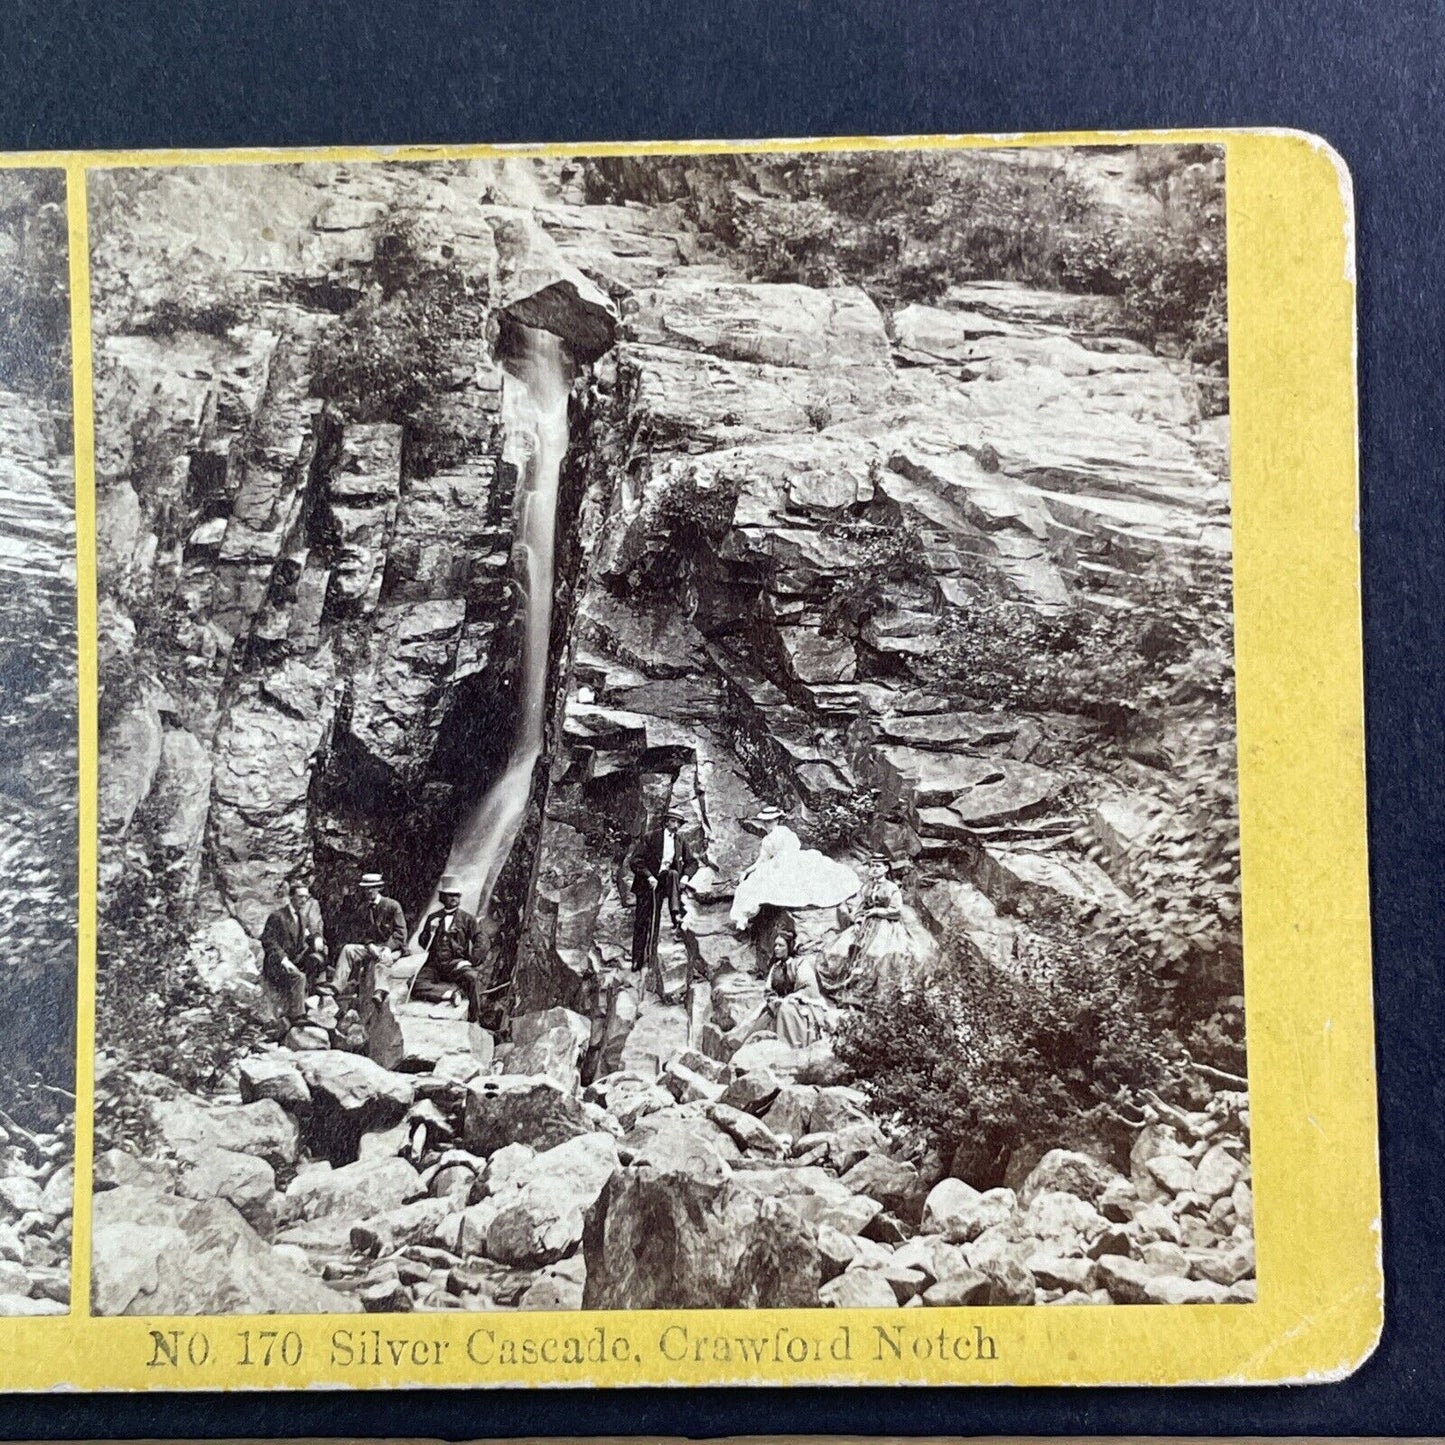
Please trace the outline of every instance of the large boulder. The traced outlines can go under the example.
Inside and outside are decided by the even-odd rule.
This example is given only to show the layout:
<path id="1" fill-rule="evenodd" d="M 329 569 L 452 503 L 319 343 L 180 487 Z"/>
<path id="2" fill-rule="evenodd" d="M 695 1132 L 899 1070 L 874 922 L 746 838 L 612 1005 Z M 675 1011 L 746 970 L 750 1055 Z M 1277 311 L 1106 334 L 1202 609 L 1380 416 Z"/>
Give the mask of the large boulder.
<path id="1" fill-rule="evenodd" d="M 858 1309 L 894 1308 L 899 1304 L 893 1287 L 883 1270 L 872 1268 L 854 1268 L 845 1271 L 820 1289 L 820 1303 L 828 1307 Z"/>
<path id="2" fill-rule="evenodd" d="M 295 1054 L 295 1064 L 307 1085 L 313 1101 L 307 1135 L 313 1150 L 340 1164 L 356 1159 L 362 1134 L 388 1128 L 404 1118 L 415 1097 L 415 1077 L 389 1071 L 366 1057 L 334 1049 L 304 1050 Z"/>
<path id="3" fill-rule="evenodd" d="M 527 210 L 488 206 L 485 214 L 495 242 L 498 265 L 497 308 L 512 322 L 560 335 L 581 360 L 591 362 L 612 347 L 617 325 L 616 309 L 610 297 L 577 269 L 562 259 L 554 242 Z"/>
<path id="4" fill-rule="evenodd" d="M 817 1225 L 825 1223 L 849 1235 L 859 1235 L 881 1212 L 881 1205 L 865 1196 L 853 1194 L 844 1183 L 816 1165 L 750 1169 L 735 1176 L 739 1186 L 783 1204 L 810 1224 Z"/>
<path id="5" fill-rule="evenodd" d="M 522 1143 L 543 1152 L 591 1130 L 581 1103 L 546 1076 L 502 1075 L 476 1078 L 467 1083 L 464 1122 L 464 1143 L 469 1152 L 486 1157 L 507 1144 Z"/>
<path id="6" fill-rule="evenodd" d="M 876 1153 L 865 1156 L 842 1177 L 842 1183 L 855 1192 L 875 1200 L 892 1213 L 909 1224 L 916 1225 L 919 1221 L 928 1191 L 915 1165 Z"/>
<path id="7" fill-rule="evenodd" d="M 809 1307 L 818 1305 L 821 1265 L 816 1233 L 795 1212 L 730 1180 L 710 1181 L 679 1174 L 663 1174 L 646 1167 L 623 1170 L 612 1177 L 587 1217 L 583 1243 L 586 1266 L 584 1309 L 770 1308 Z"/>
<path id="8" fill-rule="evenodd" d="M 1230 1195 L 1246 1173 L 1245 1167 L 1224 1142 L 1213 1146 L 1204 1154 L 1196 1168 L 1193 1186 L 1196 1191 L 1211 1200 Z"/>
<path id="9" fill-rule="evenodd" d="M 262 1239 L 233 1206 L 220 1198 L 198 1203 L 130 1184 L 97 1194 L 93 1207 L 92 1266 L 92 1306 L 97 1315 L 173 1316 L 340 1313 L 357 1312 L 360 1305 L 308 1274 Z"/>
<path id="10" fill-rule="evenodd" d="M 1048 1245 L 1047 1253 L 1053 1256 L 1071 1256 L 1084 1254 L 1091 1244 L 1108 1230 L 1109 1222 L 1094 1206 L 1076 1195 L 1060 1191 L 1047 1191 L 1033 1196 L 1020 1222 L 1020 1230 Z"/>
<path id="11" fill-rule="evenodd" d="M 233 1205 L 254 1229 L 268 1238 L 275 1231 L 275 1173 L 265 1160 L 252 1155 L 219 1148 L 202 1148 L 181 1173 L 176 1192 L 184 1198 L 200 1201 L 222 1199 Z"/>
<path id="12" fill-rule="evenodd" d="M 300 1137 L 296 1121 L 271 1098 L 241 1105 L 208 1105 L 191 1095 L 181 1095 L 174 1099 L 152 1101 L 152 1116 L 165 1143 L 180 1158 L 193 1158 L 209 1147 L 257 1156 L 276 1169 L 296 1162 Z"/>
<path id="13" fill-rule="evenodd" d="M 711 1122 L 730 1136 L 740 1149 L 770 1158 L 782 1158 L 786 1152 L 785 1144 L 767 1125 L 750 1114 L 722 1103 L 713 1103 L 707 1106 L 707 1117 Z"/>
<path id="14" fill-rule="evenodd" d="M 261 982 L 261 971 L 254 945 L 240 923 L 232 917 L 215 919 L 191 937 L 188 949 L 189 960 L 203 981 L 212 989 L 246 999 L 256 998 Z"/>
<path id="15" fill-rule="evenodd" d="M 535 1267 L 552 1263 L 574 1252 L 582 1238 L 585 1215 L 620 1166 L 615 1143 L 605 1134 L 584 1135 L 542 1153 L 519 1167 L 491 1196 L 498 1210 L 485 1231 L 487 1257 L 510 1266 Z"/>
<path id="16" fill-rule="evenodd" d="M 959 1179 L 949 1177 L 941 1181 L 928 1193 L 923 1210 L 920 1228 L 925 1235 L 939 1234 L 950 1243 L 966 1243 L 976 1238 L 987 1229 L 1008 1222 L 1016 1211 L 1016 1198 L 1012 1190 L 1001 1188 L 981 1192 Z"/>
<path id="17" fill-rule="evenodd" d="M 1096 1276 L 1099 1286 L 1107 1291 L 1115 1304 L 1141 1304 L 1150 1303 L 1149 1285 L 1152 1280 L 1165 1275 L 1165 1271 L 1129 1256 L 1103 1255 L 1097 1261 Z"/>
<path id="18" fill-rule="evenodd" d="M 242 1060 L 238 1069 L 240 1094 L 243 1103 L 253 1103 L 260 1099 L 273 1099 L 289 1112 L 303 1114 L 309 1111 L 311 1103 L 310 1089 L 290 1053 L 286 1051 L 267 1055 L 253 1055 Z"/>
<path id="19" fill-rule="evenodd" d="M 352 1225 L 349 1234 L 352 1249 L 371 1256 L 394 1252 L 409 1245 L 426 1243 L 436 1237 L 453 1211 L 450 1200 L 428 1197 L 377 1212 Z"/>
<path id="20" fill-rule="evenodd" d="M 685 1174 L 703 1179 L 720 1180 L 730 1174 L 730 1164 L 739 1157 L 740 1151 L 731 1136 L 701 1114 L 688 1112 L 687 1106 L 674 1106 L 644 1115 L 624 1137 L 623 1147 L 632 1163 L 665 1172 Z"/>
<path id="21" fill-rule="evenodd" d="M 284 1225 L 331 1215 L 343 1215 L 355 1220 L 399 1206 L 422 1192 L 419 1173 L 406 1160 L 394 1156 L 375 1160 L 362 1160 L 334 1169 L 315 1169 L 298 1176 L 289 1186 L 279 1204 L 279 1220 Z"/>
<path id="22" fill-rule="evenodd" d="M 1019 1191 L 1019 1200 L 1026 1208 L 1036 1195 L 1046 1192 L 1067 1192 L 1094 1204 L 1118 1176 L 1115 1170 L 1084 1153 L 1056 1148 L 1046 1153 L 1025 1179 Z"/>
<path id="23" fill-rule="evenodd" d="M 513 1023 L 513 1050 L 506 1063 L 510 1072 L 549 1078 L 566 1092 L 575 1092 L 580 1082 L 579 1068 L 581 1057 L 590 1039 L 590 1022 L 581 1015 L 564 1008 L 557 1007 L 518 1016 Z"/>
<path id="24" fill-rule="evenodd" d="M 149 794 L 161 762 L 164 732 L 157 700 L 151 693 L 147 693 L 117 717 L 100 740 L 101 763 L 99 781 L 99 821 L 102 834 L 117 837 L 127 832 L 137 810 Z"/>

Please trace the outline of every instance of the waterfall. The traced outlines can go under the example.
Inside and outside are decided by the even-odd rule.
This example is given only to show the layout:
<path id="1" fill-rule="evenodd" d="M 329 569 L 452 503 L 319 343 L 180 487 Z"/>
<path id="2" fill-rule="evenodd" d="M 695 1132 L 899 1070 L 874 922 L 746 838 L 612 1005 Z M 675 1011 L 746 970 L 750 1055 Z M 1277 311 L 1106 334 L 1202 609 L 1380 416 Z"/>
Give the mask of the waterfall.
<path id="1" fill-rule="evenodd" d="M 521 825 L 530 792 L 533 769 L 542 749 L 553 598 L 556 510 L 560 471 L 568 442 L 567 411 L 570 382 L 569 360 L 559 337 L 548 331 L 523 327 L 521 355 L 508 361 L 503 396 L 504 458 L 517 464 L 521 480 L 514 506 L 515 530 L 513 561 L 520 574 L 523 608 L 523 641 L 514 737 L 506 768 L 460 826 L 453 840 L 446 871 L 457 875 L 462 884 L 462 907 L 483 913 Z"/>

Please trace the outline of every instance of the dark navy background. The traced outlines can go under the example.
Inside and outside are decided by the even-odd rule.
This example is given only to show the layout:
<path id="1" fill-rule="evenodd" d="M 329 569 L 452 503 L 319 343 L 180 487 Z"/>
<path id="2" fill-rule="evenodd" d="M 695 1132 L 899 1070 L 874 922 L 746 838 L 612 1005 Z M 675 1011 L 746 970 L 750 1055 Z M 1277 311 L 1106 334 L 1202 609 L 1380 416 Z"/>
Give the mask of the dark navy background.
<path id="1" fill-rule="evenodd" d="M 436 1392 L 0 1400 L 0 1436 L 682 1434 L 805 1432 L 896 1433 L 1445 1433 L 1445 1184 L 1441 1164 L 1445 1117 L 1445 923 L 1441 864 L 1445 841 L 1445 468 L 1442 273 L 1445 269 L 1445 1 L 1213 0 L 985 4 L 962 0 L 604 0 L 354 4 L 243 0 L 12 0 L 0 17 L 0 149 L 698 138 L 1227 125 L 1285 125 L 1324 134 L 1354 170 L 1359 235 L 1364 561 L 1374 906 L 1388 1292 L 1386 1332 L 1377 1354 L 1349 1383 L 1292 1389 L 969 1391 Z"/>

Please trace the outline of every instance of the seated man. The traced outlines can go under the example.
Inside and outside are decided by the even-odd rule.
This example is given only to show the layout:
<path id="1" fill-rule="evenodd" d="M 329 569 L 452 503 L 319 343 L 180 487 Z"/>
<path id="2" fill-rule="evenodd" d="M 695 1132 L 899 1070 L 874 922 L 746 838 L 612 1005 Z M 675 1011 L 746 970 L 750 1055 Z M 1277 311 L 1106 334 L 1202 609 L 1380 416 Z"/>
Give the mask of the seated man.
<path id="1" fill-rule="evenodd" d="M 439 907 L 428 916 L 416 941 L 427 957 L 413 979 L 411 998 L 428 1002 L 445 1002 L 462 995 L 467 999 L 469 1021 L 480 1022 L 489 970 L 484 969 L 485 936 L 476 916 L 460 908 L 461 889 L 458 881 L 453 875 L 444 875 L 438 888 Z"/>
<path id="2" fill-rule="evenodd" d="M 325 945 L 320 911 L 304 880 L 295 877 L 288 885 L 288 902 L 267 916 L 261 936 L 263 955 L 263 978 L 277 993 L 282 1014 L 289 1024 L 304 1017 L 306 997 L 313 991 L 325 965 Z"/>
<path id="3" fill-rule="evenodd" d="M 339 951 L 330 982 L 338 994 L 364 1001 L 375 991 L 377 966 L 392 964 L 405 950 L 407 934 L 405 916 L 399 903 L 382 895 L 383 878 L 378 872 L 362 874 L 358 884 L 361 905 L 350 923 L 351 940 Z"/>

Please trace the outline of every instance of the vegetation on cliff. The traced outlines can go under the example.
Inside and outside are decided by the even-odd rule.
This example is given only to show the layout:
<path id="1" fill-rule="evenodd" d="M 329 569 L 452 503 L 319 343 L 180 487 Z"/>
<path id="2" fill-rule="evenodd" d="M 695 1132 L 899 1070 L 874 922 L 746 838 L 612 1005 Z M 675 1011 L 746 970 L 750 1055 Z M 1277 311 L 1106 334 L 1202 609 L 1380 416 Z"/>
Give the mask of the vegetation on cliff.
<path id="1" fill-rule="evenodd" d="M 1078 605 L 1057 616 L 1000 600 L 970 609 L 948 608 L 940 620 L 938 644 L 920 666 L 926 681 L 967 708 L 1076 713 L 1093 724 L 1089 746 L 1094 767 L 1137 757 L 1167 770 L 1170 797 L 1122 880 L 1131 892 L 1127 909 L 1081 907 L 1028 918 L 1032 941 L 1044 947 L 1018 980 L 973 965 L 958 940 L 944 939 L 940 972 L 926 987 L 880 997 L 849 1023 L 838 1050 L 881 1110 L 949 1152 L 974 1149 L 982 1160 L 1005 1160 L 1010 1149 L 1038 1139 L 1086 1143 L 1119 1095 L 1148 1087 L 1190 1088 L 1186 1058 L 1242 1073 L 1245 1061 L 1231 604 L 1227 569 L 1196 566 L 1181 571 L 1152 570 L 1130 588 L 1131 608 L 1112 610 Z"/>
<path id="2" fill-rule="evenodd" d="M 427 248 L 424 229 L 416 215 L 397 209 L 380 228 L 366 294 L 319 337 L 311 359 L 312 391 L 355 422 L 391 422 L 408 427 L 408 470 L 425 475 L 454 464 L 477 447 L 477 439 L 439 423 L 431 414 L 438 396 L 455 389 L 466 376 L 466 348 L 486 347 L 488 339 L 487 287 L 451 261 L 446 249 Z"/>
<path id="3" fill-rule="evenodd" d="M 1121 297 L 1127 328 L 1151 343 L 1172 339 L 1201 361 L 1225 363 L 1225 278 L 1223 165 L 1216 151 L 1202 147 L 1164 147 L 1138 151 L 1134 179 L 1140 195 L 1155 198 L 1158 207 L 1127 211 L 1107 205 L 1082 171 L 1053 156 L 977 151 L 879 151 L 808 154 L 769 157 L 699 156 L 676 164 L 686 173 L 684 204 L 695 223 L 740 259 L 757 280 L 821 286 L 859 284 L 885 308 L 940 299 L 953 284 L 981 280 L 1010 280 L 1055 290 Z M 628 174 L 615 163 L 588 161 L 591 188 L 600 196 L 628 195 Z"/>

